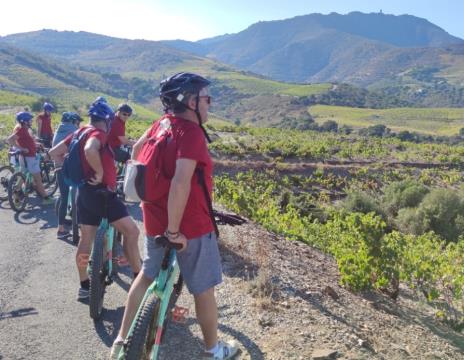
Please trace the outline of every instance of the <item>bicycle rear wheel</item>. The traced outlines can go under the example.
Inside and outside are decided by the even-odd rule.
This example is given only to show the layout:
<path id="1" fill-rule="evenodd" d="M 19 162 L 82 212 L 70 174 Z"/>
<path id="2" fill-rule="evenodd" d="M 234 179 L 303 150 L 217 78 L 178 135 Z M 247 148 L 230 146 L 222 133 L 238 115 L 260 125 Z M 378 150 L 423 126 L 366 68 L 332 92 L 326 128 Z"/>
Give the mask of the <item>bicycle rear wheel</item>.
<path id="1" fill-rule="evenodd" d="M 12 175 L 8 183 L 8 198 L 10 205 L 13 210 L 17 212 L 21 212 L 25 207 L 27 203 L 28 199 L 28 193 L 26 177 L 23 173 L 17 172 Z"/>
<path id="2" fill-rule="evenodd" d="M 41 167 L 41 175 L 43 184 L 49 196 L 53 196 L 56 191 L 58 187 L 58 184 L 55 170 L 53 164 L 50 162 L 42 162 Z"/>
<path id="3" fill-rule="evenodd" d="M 90 317 L 95 320 L 100 318 L 103 308 L 103 301 L 106 285 L 105 278 L 106 280 L 105 257 L 106 253 L 105 252 L 104 240 L 106 233 L 106 229 L 98 228 L 92 250 L 91 258 L 89 280 L 90 278 L 90 294 L 89 303 Z"/>
<path id="4" fill-rule="evenodd" d="M 9 180 L 13 174 L 15 169 L 11 166 L 6 165 L 8 166 L 4 166 L 0 167 L 0 201 L 4 201 L 8 199 L 8 184 Z"/>
<path id="5" fill-rule="evenodd" d="M 159 309 L 160 305 L 160 301 L 156 294 L 152 292 L 147 298 L 143 305 L 138 317 L 135 320 L 136 322 L 133 330 L 131 336 L 128 337 L 125 347 L 125 360 L 134 360 L 147 359 L 153 347 L 156 343 L 155 335 Z"/>

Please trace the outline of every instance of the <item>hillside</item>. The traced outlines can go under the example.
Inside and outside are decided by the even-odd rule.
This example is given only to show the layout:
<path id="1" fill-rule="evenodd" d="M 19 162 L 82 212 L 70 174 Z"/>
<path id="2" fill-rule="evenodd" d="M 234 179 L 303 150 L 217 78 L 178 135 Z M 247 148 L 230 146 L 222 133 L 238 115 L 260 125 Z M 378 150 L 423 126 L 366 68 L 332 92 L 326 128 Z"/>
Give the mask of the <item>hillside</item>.
<path id="1" fill-rule="evenodd" d="M 463 40 L 450 35 L 444 30 L 424 19 L 408 15 L 397 16 L 380 13 L 365 14 L 358 12 L 353 12 L 346 15 L 332 13 L 328 15 L 312 14 L 283 20 L 259 22 L 238 33 L 206 39 L 193 43 L 182 41 L 166 41 L 168 45 L 221 61 L 228 64 L 282 81 L 309 82 L 328 82 L 347 83 L 374 89 L 382 89 L 391 94 L 398 94 L 401 99 L 415 106 L 416 101 L 421 106 L 450 106 L 445 97 L 460 90 L 464 83 L 464 60 L 462 54 Z M 424 73 L 428 76 L 415 76 Z M 454 106 L 460 106 L 460 100 Z"/>

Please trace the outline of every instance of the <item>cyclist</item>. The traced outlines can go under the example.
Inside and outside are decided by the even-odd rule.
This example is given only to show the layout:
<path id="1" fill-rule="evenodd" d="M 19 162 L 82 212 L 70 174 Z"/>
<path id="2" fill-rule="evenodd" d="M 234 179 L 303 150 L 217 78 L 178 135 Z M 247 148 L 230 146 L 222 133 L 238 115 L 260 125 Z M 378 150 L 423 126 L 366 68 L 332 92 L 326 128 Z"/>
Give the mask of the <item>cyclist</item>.
<path id="1" fill-rule="evenodd" d="M 123 103 L 118 106 L 114 121 L 113 121 L 110 132 L 108 136 L 108 143 L 113 150 L 116 162 L 125 162 L 130 159 L 130 154 L 126 151 L 121 148 L 121 145 L 128 145 L 132 146 L 135 142 L 135 141 L 128 139 L 125 134 L 125 130 L 126 122 L 132 114 L 132 109 L 127 103 Z"/>
<path id="2" fill-rule="evenodd" d="M 114 192 L 116 185 L 116 171 L 113 154 L 107 143 L 107 133 L 109 132 L 114 114 L 111 108 L 105 102 L 95 102 L 90 107 L 88 113 L 90 120 L 90 124 L 78 130 L 77 134 L 87 131 L 80 142 L 80 159 L 86 182 L 78 189 L 77 200 L 77 213 L 81 231 L 81 235 L 76 256 L 76 260 L 81 285 L 78 292 L 78 300 L 89 298 L 89 281 L 86 266 L 80 266 L 82 256 L 88 256 L 99 225 L 102 218 L 102 203 L 103 199 L 97 190 L 108 189 Z M 107 205 L 107 214 L 109 222 L 124 236 L 123 248 L 134 273 L 134 279 L 141 269 L 141 261 L 137 243 L 139 234 L 138 227 L 128 213 L 126 206 L 116 197 L 109 197 Z M 49 151 L 53 159 L 63 160 L 73 136 L 73 133 Z"/>
<path id="3" fill-rule="evenodd" d="M 189 73 L 179 73 L 163 81 L 160 86 L 160 98 L 165 108 L 166 116 L 170 121 L 174 140 L 176 141 L 177 151 L 174 176 L 171 181 L 169 194 L 154 203 L 142 202 L 143 218 L 146 236 L 144 242 L 145 252 L 142 271 L 134 282 L 129 292 L 121 328 L 113 344 L 111 357 L 116 359 L 145 292 L 159 272 L 162 258 L 165 253 L 154 242 L 154 236 L 164 234 L 173 242 L 182 244 L 183 248 L 177 254 L 180 269 L 189 292 L 193 294 L 197 318 L 203 334 L 205 347 L 205 357 L 213 359 L 229 359 L 236 355 L 238 349 L 235 342 L 218 342 L 217 337 L 218 318 L 214 287 L 222 282 L 222 272 L 217 241 L 204 193 L 199 183 L 195 169 L 200 167 L 204 169 L 207 186 L 210 193 L 212 189 L 212 162 L 205 139 L 206 134 L 202 125 L 207 119 L 211 98 L 208 94 L 208 86 L 210 82 L 201 76 Z M 152 135 L 149 128 L 133 147 L 132 158 L 136 158 L 142 146 Z"/>
<path id="4" fill-rule="evenodd" d="M 27 170 L 31 173 L 36 190 L 42 198 L 42 205 L 49 205 L 53 203 L 53 198 L 48 196 L 43 185 L 40 170 L 40 161 L 37 155 L 37 145 L 31 133 L 31 128 L 33 116 L 30 112 L 20 112 L 16 114 L 16 125 L 11 135 L 7 138 L 7 142 L 11 145 L 14 146 L 22 152 L 22 160 L 21 167 L 24 168 L 27 166 Z"/>
<path id="5" fill-rule="evenodd" d="M 62 162 L 56 161 L 54 166 L 58 169 L 56 173 L 57 173 L 58 184 L 60 192 L 58 211 L 58 222 L 57 239 L 63 239 L 69 236 L 70 234 L 66 227 L 67 223 L 65 218 L 66 216 L 69 192 L 69 186 L 65 182 L 61 170 Z M 64 112 L 61 119 L 61 123 L 58 127 L 53 138 L 52 146 L 55 146 L 63 140 L 70 134 L 78 129 L 82 119 L 76 112 Z"/>
<path id="6" fill-rule="evenodd" d="M 54 106 L 46 101 L 43 105 L 43 112 L 39 114 L 36 118 L 37 126 L 37 133 L 39 138 L 43 143 L 44 147 L 50 148 L 53 136 L 53 133 L 51 125 L 51 112 L 54 111 Z"/>

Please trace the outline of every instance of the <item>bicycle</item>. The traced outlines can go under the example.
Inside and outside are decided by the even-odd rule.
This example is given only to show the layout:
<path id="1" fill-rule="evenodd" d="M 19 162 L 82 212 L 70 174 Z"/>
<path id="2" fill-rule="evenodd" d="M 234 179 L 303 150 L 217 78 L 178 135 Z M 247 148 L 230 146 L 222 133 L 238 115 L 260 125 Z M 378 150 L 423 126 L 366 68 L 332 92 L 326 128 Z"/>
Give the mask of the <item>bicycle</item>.
<path id="1" fill-rule="evenodd" d="M 96 320 L 100 318 L 103 308 L 103 302 L 106 286 L 110 285 L 113 281 L 114 277 L 117 273 L 117 258 L 112 257 L 116 252 L 117 241 L 122 237 L 119 232 L 108 222 L 107 215 L 107 204 L 110 196 L 115 196 L 115 193 L 105 189 L 97 190 L 97 194 L 104 198 L 103 207 L 105 213 L 101 222 L 97 230 L 90 257 L 86 256 L 82 256 L 80 260 L 81 264 L 87 262 L 87 271 L 89 275 L 90 284 L 89 299 L 89 305 L 90 317 Z"/>
<path id="2" fill-rule="evenodd" d="M 124 179 L 126 171 L 127 166 L 127 162 L 116 162 L 117 172 L 117 181 L 116 192 L 119 198 L 123 201 L 125 201 L 125 195 L 123 190 L 124 184 Z M 123 145 L 122 148 L 131 155 L 132 149 L 132 147 L 128 145 Z"/>
<path id="3" fill-rule="evenodd" d="M 42 181 L 45 189 L 47 189 L 49 196 L 53 196 L 56 191 L 58 187 L 56 172 L 55 168 L 54 163 L 50 158 L 48 154 L 48 149 L 41 147 L 40 146 L 38 150 L 38 154 L 40 161 L 40 169 Z"/>
<path id="4" fill-rule="evenodd" d="M 119 359 L 131 360 L 148 359 L 157 359 L 161 342 L 167 326 L 168 314 L 172 314 L 173 319 L 178 321 L 183 320 L 187 312 L 186 308 L 174 307 L 183 287 L 183 281 L 176 258 L 176 250 L 180 249 L 183 245 L 171 243 L 165 236 L 156 236 L 155 240 L 157 244 L 163 247 L 165 251 L 159 275 L 149 287 L 146 292 L 132 324 L 128 334 L 127 340 L 121 349 L 119 355 Z"/>
<path id="5" fill-rule="evenodd" d="M 67 211 L 66 216 L 71 218 L 72 230 L 72 239 L 73 243 L 77 245 L 79 241 L 79 228 L 77 218 L 76 192 L 77 190 L 70 186 L 67 199 Z M 60 202 L 63 200 L 60 196 L 55 203 L 55 212 L 57 217 L 59 217 L 59 212 Z"/>
<path id="6" fill-rule="evenodd" d="M 21 154 L 21 150 L 16 150 L 14 151 L 10 151 L 8 155 L 14 158 L 15 167 L 13 175 L 9 178 L 8 183 L 8 199 L 11 207 L 15 212 L 19 212 L 23 211 L 27 204 L 28 200 L 28 195 L 34 190 L 32 174 L 28 171 L 27 167 L 27 163 L 24 159 L 24 171 L 21 170 L 20 158 Z"/>
<path id="7" fill-rule="evenodd" d="M 13 166 L 9 165 L 5 165 L 0 167 L 0 201 L 3 201 L 8 200 L 8 184 L 9 180 L 14 173 L 15 170 L 14 170 Z"/>

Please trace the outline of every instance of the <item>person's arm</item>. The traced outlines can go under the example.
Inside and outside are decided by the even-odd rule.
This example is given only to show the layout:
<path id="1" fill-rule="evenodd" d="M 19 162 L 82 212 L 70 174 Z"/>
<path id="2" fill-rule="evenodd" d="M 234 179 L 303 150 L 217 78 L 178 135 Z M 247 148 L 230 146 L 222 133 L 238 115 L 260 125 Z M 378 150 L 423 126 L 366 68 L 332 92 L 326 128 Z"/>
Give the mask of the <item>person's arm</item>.
<path id="1" fill-rule="evenodd" d="M 187 240 L 184 235 L 179 232 L 181 222 L 191 189 L 191 180 L 196 167 L 197 162 L 195 160 L 187 159 L 178 159 L 176 162 L 176 170 L 173 178 L 171 181 L 170 189 L 168 199 L 168 225 L 167 232 L 169 240 L 176 243 L 181 243 L 185 249 Z M 170 237 L 169 234 L 176 234 Z"/>
<path id="2" fill-rule="evenodd" d="M 9 145 L 14 146 L 22 152 L 22 153 L 26 154 L 30 151 L 26 148 L 24 148 L 20 146 L 17 140 L 18 140 L 18 136 L 14 133 L 10 135 L 6 140 Z"/>
<path id="3" fill-rule="evenodd" d="M 66 143 L 66 139 L 60 142 L 49 150 L 48 154 L 53 160 L 61 164 L 64 162 L 64 158 L 65 156 L 68 152 L 68 146 Z"/>
<path id="4" fill-rule="evenodd" d="M 101 146 L 100 141 L 95 137 L 91 137 L 86 143 L 84 148 L 84 152 L 86 159 L 90 166 L 95 172 L 95 174 L 93 178 L 88 181 L 92 185 L 96 185 L 101 183 L 103 178 L 103 168 L 99 151 Z"/>
<path id="5" fill-rule="evenodd" d="M 134 160 L 138 155 L 143 145 L 147 140 L 150 129 L 149 129 L 145 131 L 145 132 L 136 142 L 133 146 L 132 151 L 131 159 Z"/>

